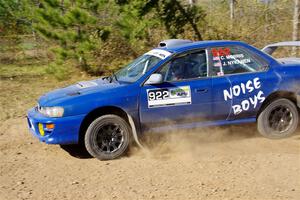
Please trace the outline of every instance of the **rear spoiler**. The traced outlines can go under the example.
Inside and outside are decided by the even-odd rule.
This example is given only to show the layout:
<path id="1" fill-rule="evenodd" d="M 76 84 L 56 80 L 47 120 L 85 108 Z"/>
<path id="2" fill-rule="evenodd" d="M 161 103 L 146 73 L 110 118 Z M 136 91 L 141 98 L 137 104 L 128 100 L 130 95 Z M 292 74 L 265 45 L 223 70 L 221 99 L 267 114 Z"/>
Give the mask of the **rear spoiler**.
<path id="1" fill-rule="evenodd" d="M 272 55 L 275 50 L 279 47 L 300 47 L 300 41 L 284 41 L 286 42 L 281 42 L 268 45 L 263 48 L 262 51 L 270 55 Z"/>

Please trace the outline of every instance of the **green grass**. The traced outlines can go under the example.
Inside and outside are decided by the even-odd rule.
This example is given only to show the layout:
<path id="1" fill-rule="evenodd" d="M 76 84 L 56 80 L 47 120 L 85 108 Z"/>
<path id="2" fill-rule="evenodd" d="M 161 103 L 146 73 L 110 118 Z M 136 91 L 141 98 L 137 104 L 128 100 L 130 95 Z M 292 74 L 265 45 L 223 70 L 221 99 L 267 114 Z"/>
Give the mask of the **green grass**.
<path id="1" fill-rule="evenodd" d="M 46 68 L 49 66 L 45 65 L 23 65 L 25 66 L 17 65 L 6 65 L 0 64 L 0 78 L 5 78 L 24 77 L 42 76 L 46 75 Z"/>
<path id="2" fill-rule="evenodd" d="M 20 45 L 23 50 L 31 50 L 36 48 L 36 43 L 30 42 L 25 42 Z"/>

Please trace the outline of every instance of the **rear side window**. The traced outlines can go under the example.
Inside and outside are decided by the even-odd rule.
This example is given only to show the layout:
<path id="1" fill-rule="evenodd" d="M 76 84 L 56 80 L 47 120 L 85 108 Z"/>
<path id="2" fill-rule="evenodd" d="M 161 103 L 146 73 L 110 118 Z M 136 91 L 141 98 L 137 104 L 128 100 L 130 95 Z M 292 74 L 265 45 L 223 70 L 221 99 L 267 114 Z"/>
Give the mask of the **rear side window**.
<path id="1" fill-rule="evenodd" d="M 210 55 L 212 59 L 211 63 L 211 72 L 212 76 L 221 76 L 229 74 L 245 73 L 254 72 L 265 71 L 267 68 L 267 63 L 264 61 L 260 59 L 254 54 L 250 52 L 244 48 L 236 46 L 225 46 L 223 47 L 219 47 L 211 48 Z"/>

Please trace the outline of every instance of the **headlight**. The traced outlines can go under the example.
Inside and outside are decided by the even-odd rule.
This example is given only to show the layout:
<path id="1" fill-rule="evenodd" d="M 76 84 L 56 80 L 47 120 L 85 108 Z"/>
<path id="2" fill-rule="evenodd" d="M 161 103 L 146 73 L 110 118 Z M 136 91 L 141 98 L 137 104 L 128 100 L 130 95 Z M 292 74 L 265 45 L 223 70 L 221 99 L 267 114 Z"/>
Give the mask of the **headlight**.
<path id="1" fill-rule="evenodd" d="M 64 108 L 62 107 L 38 107 L 39 112 L 44 115 L 48 117 L 62 117 L 64 112 Z"/>

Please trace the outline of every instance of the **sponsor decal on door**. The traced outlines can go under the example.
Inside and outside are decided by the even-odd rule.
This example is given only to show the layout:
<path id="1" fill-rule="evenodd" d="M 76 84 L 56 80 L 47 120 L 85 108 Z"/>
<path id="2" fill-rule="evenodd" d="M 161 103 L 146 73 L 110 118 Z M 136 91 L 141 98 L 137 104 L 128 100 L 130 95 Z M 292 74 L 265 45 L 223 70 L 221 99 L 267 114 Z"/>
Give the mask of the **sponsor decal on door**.
<path id="1" fill-rule="evenodd" d="M 158 107 L 172 106 L 183 105 L 191 104 L 191 93 L 190 86 L 180 86 L 178 87 L 165 88 L 153 89 L 148 89 L 147 92 L 148 106 L 149 108 Z"/>

